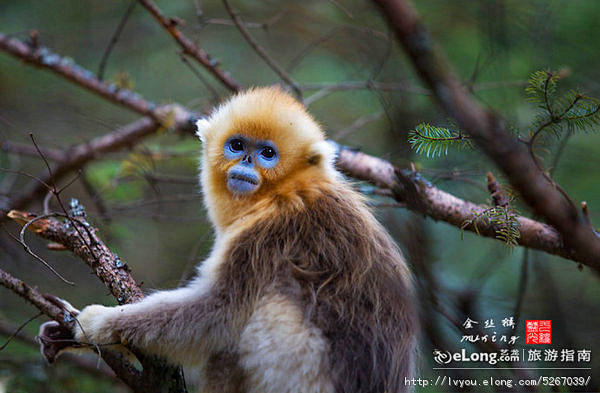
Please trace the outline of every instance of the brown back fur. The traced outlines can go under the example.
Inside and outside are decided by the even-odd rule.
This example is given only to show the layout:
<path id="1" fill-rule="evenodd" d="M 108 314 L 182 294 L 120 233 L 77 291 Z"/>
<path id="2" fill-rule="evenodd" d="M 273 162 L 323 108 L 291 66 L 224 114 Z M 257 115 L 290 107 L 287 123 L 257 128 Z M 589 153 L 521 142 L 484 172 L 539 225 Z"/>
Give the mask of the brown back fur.
<path id="1" fill-rule="evenodd" d="M 249 316 L 248 312 L 260 297 L 271 291 L 282 291 L 306 309 L 305 318 L 320 328 L 330 344 L 331 374 L 338 392 L 405 392 L 404 377 L 411 377 L 414 358 L 417 323 L 410 275 L 402 258 L 394 243 L 368 210 L 359 196 L 344 183 L 338 182 L 323 187 L 319 196 L 305 199 L 302 208 L 282 198 L 271 201 L 276 207 L 277 215 L 262 214 L 250 229 L 243 232 L 233 241 L 219 280 L 232 305 L 244 315 L 237 315 L 238 330 Z"/>

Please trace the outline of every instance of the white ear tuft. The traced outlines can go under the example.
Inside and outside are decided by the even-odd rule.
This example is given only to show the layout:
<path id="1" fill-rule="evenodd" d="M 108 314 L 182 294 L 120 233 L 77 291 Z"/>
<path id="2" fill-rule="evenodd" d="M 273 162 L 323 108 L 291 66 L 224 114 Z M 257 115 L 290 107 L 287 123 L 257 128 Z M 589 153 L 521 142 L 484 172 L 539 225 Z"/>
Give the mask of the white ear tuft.
<path id="1" fill-rule="evenodd" d="M 197 129 L 195 134 L 199 137 L 199 138 L 203 143 L 205 140 L 205 136 L 206 132 L 210 126 L 210 122 L 205 118 L 201 118 L 197 120 L 195 124 Z"/>
<path id="2" fill-rule="evenodd" d="M 320 164 L 333 165 L 336 158 L 337 152 L 336 146 L 332 142 L 325 140 L 314 143 L 311 147 L 309 155 L 309 163 L 314 164 Z"/>

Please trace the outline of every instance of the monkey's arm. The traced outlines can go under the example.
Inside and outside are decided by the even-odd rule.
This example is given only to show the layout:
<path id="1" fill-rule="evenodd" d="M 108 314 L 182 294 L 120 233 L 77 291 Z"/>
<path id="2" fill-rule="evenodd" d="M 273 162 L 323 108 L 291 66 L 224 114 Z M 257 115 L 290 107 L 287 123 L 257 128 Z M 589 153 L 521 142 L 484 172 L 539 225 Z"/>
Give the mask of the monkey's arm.
<path id="1" fill-rule="evenodd" d="M 186 287 L 174 290 L 157 292 L 138 303 L 113 307 L 106 307 L 99 305 L 91 305 L 83 309 L 77 318 L 79 323 L 75 327 L 74 334 L 76 341 L 102 344 L 121 343 L 135 347 L 145 352 L 161 355 L 175 362 L 186 362 L 198 360 L 194 358 L 220 348 L 226 340 L 227 332 L 226 320 L 227 316 L 226 307 L 213 293 L 200 291 L 192 287 Z"/>

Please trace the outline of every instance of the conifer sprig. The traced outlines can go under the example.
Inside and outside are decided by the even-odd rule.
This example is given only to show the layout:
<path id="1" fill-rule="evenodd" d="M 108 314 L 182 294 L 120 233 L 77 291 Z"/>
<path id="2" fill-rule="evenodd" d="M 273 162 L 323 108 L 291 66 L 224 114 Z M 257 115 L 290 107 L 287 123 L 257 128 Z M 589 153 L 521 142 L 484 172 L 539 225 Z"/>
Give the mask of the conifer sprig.
<path id="1" fill-rule="evenodd" d="M 434 157 L 448 154 L 449 146 L 464 147 L 472 147 L 471 142 L 467 136 L 458 131 L 454 131 L 448 128 L 433 126 L 427 123 L 421 123 L 413 130 L 409 131 L 408 141 L 413 149 L 420 154 L 424 154 L 428 157 Z"/>

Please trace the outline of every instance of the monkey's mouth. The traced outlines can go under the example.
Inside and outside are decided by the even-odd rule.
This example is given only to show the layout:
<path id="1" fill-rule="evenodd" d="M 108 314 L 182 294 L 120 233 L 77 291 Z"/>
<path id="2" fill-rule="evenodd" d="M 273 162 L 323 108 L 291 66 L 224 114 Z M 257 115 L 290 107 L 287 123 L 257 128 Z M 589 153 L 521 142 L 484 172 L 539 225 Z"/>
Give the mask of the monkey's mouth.
<path id="1" fill-rule="evenodd" d="M 228 179 L 227 186 L 229 190 L 233 193 L 237 195 L 242 195 L 249 194 L 255 191 L 259 186 L 260 181 L 257 175 L 250 171 L 231 170 L 228 174 Z"/>
<path id="2" fill-rule="evenodd" d="M 229 175 L 229 181 L 233 180 L 238 181 L 247 182 L 253 185 L 258 185 L 258 180 L 250 176 L 245 175 L 240 173 L 233 173 Z"/>

